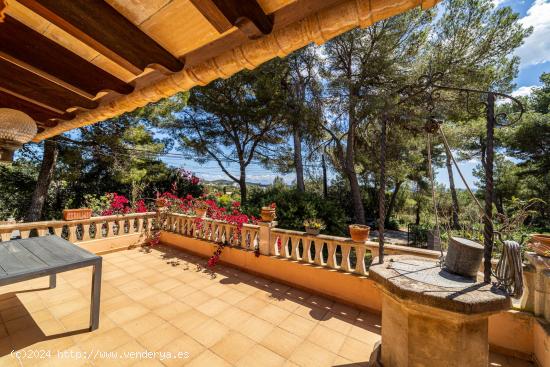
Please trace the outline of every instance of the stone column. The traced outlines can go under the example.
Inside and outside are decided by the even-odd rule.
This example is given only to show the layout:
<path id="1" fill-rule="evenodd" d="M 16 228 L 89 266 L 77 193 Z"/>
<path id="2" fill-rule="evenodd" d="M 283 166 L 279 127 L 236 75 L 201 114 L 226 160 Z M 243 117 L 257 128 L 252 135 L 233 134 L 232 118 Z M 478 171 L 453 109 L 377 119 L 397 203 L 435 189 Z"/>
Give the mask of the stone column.
<path id="1" fill-rule="evenodd" d="M 272 236 L 271 235 L 271 229 L 277 226 L 276 220 L 271 222 L 258 222 L 259 227 L 259 249 L 261 255 L 271 255 L 270 248 L 274 245 L 271 240 Z"/>
<path id="2" fill-rule="evenodd" d="M 532 301 L 532 310 L 536 316 L 542 317 L 548 321 L 550 321 L 550 258 L 540 256 L 534 253 L 527 252 L 525 256 L 529 262 L 534 268 L 534 272 L 532 280 L 531 287 L 529 287 L 529 283 L 525 284 L 528 287 L 525 302 L 528 309 L 530 306 L 529 301 Z M 524 302 L 523 297 L 522 298 L 522 307 Z"/>
<path id="3" fill-rule="evenodd" d="M 382 292 L 382 332 L 381 345 L 376 349 L 371 357 L 375 366 L 394 367 L 413 367 L 434 366 L 457 367 L 487 367 L 489 358 L 488 327 L 488 317 L 509 308 L 511 304 L 509 296 L 487 284 L 441 270 L 436 260 L 407 255 L 389 256 L 384 263 L 371 266 L 368 274 Z"/>
<path id="4" fill-rule="evenodd" d="M 488 320 L 487 315 L 469 315 L 446 311 L 436 307 L 427 306 L 416 303 L 403 302 L 388 292 L 383 292 L 382 307 L 382 343 L 381 358 L 382 366 L 393 366 L 397 367 L 416 366 L 477 367 L 486 367 L 488 363 L 489 348 L 488 339 Z"/>

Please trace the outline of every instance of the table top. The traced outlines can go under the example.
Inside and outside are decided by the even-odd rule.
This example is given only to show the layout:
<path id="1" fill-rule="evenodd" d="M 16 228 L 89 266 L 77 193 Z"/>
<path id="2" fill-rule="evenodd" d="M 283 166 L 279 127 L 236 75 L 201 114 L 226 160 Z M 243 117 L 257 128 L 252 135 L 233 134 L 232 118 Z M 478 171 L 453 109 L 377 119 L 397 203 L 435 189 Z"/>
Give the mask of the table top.
<path id="1" fill-rule="evenodd" d="M 81 267 L 92 265 L 101 260 L 101 257 L 92 253 L 57 236 L 51 235 L 48 236 L 38 237 L 0 242 L 0 285 L 8 284 L 14 282 L 44 275 L 75 269 Z"/>
<path id="2" fill-rule="evenodd" d="M 511 307 L 511 301 L 505 292 L 491 285 L 447 272 L 441 268 L 436 260 L 407 255 L 397 255 L 386 258 L 384 264 L 374 265 L 369 268 L 369 277 L 395 297 L 405 300 L 444 310 L 466 314 L 473 314 L 497 312 Z"/>

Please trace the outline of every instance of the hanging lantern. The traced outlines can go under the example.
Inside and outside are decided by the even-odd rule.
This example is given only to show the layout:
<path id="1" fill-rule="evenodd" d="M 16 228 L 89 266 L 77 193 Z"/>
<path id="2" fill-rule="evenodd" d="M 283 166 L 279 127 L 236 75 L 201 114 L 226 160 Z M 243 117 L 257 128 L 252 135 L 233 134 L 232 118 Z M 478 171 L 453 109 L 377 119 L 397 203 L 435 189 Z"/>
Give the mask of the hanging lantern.
<path id="1" fill-rule="evenodd" d="M 32 140 L 37 132 L 37 127 L 35 121 L 28 115 L 20 111 L 7 108 L 0 108 L 0 163 L 12 162 L 14 151 L 19 148 L 24 144 Z"/>

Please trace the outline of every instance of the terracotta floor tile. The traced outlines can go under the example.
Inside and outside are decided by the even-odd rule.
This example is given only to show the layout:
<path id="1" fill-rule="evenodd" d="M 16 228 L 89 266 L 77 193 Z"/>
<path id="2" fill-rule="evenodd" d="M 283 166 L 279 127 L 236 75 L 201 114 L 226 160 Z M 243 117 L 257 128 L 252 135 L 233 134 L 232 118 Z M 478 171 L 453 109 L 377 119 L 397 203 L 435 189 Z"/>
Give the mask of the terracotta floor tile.
<path id="1" fill-rule="evenodd" d="M 277 306 L 272 304 L 268 304 L 267 306 L 259 311 L 255 315 L 258 317 L 275 325 L 277 325 L 287 318 L 291 313 Z"/>
<path id="2" fill-rule="evenodd" d="M 208 319 L 206 322 L 198 324 L 198 325 L 190 330 L 187 334 L 200 343 L 206 347 L 209 348 L 218 342 L 223 338 L 229 333 L 229 328 L 217 321 L 213 319 Z"/>
<path id="3" fill-rule="evenodd" d="M 268 349 L 260 345 L 257 345 L 249 351 L 235 366 L 242 367 L 256 366 L 269 367 L 277 367 L 281 366 L 285 363 L 285 359 L 279 355 Z"/>
<path id="4" fill-rule="evenodd" d="M 213 297 L 218 297 L 222 299 L 223 299 L 222 294 L 230 290 L 222 284 L 218 283 L 215 283 L 201 290 L 204 292 L 208 294 Z"/>
<path id="5" fill-rule="evenodd" d="M 206 350 L 198 356 L 190 361 L 190 363 L 186 366 L 195 367 L 230 367 L 231 365 L 220 357 L 215 354 L 209 350 Z"/>
<path id="6" fill-rule="evenodd" d="M 182 301 L 187 304 L 196 308 L 210 300 L 212 297 L 201 291 L 196 291 L 193 293 L 189 294 L 184 297 L 181 298 Z"/>
<path id="7" fill-rule="evenodd" d="M 209 349 L 228 362 L 232 364 L 236 363 L 248 353 L 252 348 L 256 348 L 256 342 L 253 340 L 237 332 L 230 332 L 222 339 Z"/>
<path id="8" fill-rule="evenodd" d="M 177 315 L 172 319 L 168 322 L 177 327 L 186 333 L 189 333 L 193 329 L 198 326 L 203 324 L 209 320 L 210 318 L 196 309 L 191 309 L 189 310 Z"/>
<path id="9" fill-rule="evenodd" d="M 293 362 L 302 367 L 311 367 L 332 366 L 336 355 L 325 349 L 309 342 L 306 341 L 300 345 L 291 356 L 290 359 Z"/>
<path id="10" fill-rule="evenodd" d="M 120 308 L 115 311 L 108 312 L 109 318 L 116 323 L 120 325 L 128 321 L 132 320 L 136 318 L 144 315 L 151 311 L 147 308 L 138 303 L 133 303 Z"/>
<path id="11" fill-rule="evenodd" d="M 322 325 L 317 325 L 309 335 L 307 338 L 307 340 L 319 346 L 328 350 L 333 353 L 338 353 L 343 343 L 346 338 L 346 336 L 328 328 Z"/>
<path id="12" fill-rule="evenodd" d="M 342 334 L 347 335 L 351 329 L 353 323 L 349 320 L 341 317 L 335 314 L 328 312 L 318 323 L 328 328 L 338 332 Z"/>
<path id="13" fill-rule="evenodd" d="M 98 334 L 94 336 L 83 341 L 79 341 L 77 344 L 78 347 L 85 351 L 95 350 L 102 351 L 111 351 L 121 345 L 122 345 L 134 339 L 131 336 L 121 329 L 115 327 L 103 333 Z"/>
<path id="14" fill-rule="evenodd" d="M 289 332 L 278 327 L 275 327 L 261 342 L 262 345 L 280 355 L 288 359 L 294 351 L 303 341 L 303 339 Z"/>
<path id="15" fill-rule="evenodd" d="M 262 341 L 274 328 L 274 325 L 255 316 L 251 316 L 241 325 L 235 329 L 245 336 L 258 342 Z"/>
<path id="16" fill-rule="evenodd" d="M 371 353 L 373 349 L 374 345 L 372 344 L 363 343 L 353 338 L 349 337 L 348 336 L 337 354 L 352 361 L 355 363 L 360 362 L 368 362 Z"/>
<path id="17" fill-rule="evenodd" d="M 168 367 L 175 366 L 180 366 L 188 363 L 193 359 L 199 356 L 205 349 L 205 347 L 187 335 L 183 335 L 171 341 L 166 345 L 159 349 L 164 352 L 169 352 L 178 357 L 178 358 L 165 359 L 161 362 Z"/>
<path id="18" fill-rule="evenodd" d="M 304 318 L 297 315 L 292 314 L 279 325 L 283 329 L 293 334 L 303 338 L 307 337 L 316 325 L 315 322 Z"/>
<path id="19" fill-rule="evenodd" d="M 207 315 L 208 316 L 213 317 L 222 312 L 226 309 L 230 307 L 231 306 L 227 303 L 221 300 L 216 298 L 213 298 L 198 307 L 199 311 Z"/>
<path id="20" fill-rule="evenodd" d="M 359 316 L 360 312 L 358 309 L 339 303 L 335 303 L 332 308 L 331 312 L 341 317 L 355 320 L 358 316 Z"/>
<path id="21" fill-rule="evenodd" d="M 151 330 L 143 334 L 136 338 L 137 341 L 148 350 L 153 351 L 157 351 L 162 350 L 163 345 L 164 346 L 173 340 L 184 335 L 181 330 L 174 326 L 168 323 L 164 323 L 157 326 Z"/>
<path id="22" fill-rule="evenodd" d="M 229 307 L 221 313 L 214 318 L 230 328 L 238 330 L 239 327 L 245 323 L 248 319 L 252 317 L 252 314 L 246 312 L 238 308 L 234 307 Z"/>
<path id="23" fill-rule="evenodd" d="M 159 308 L 168 304 L 173 304 L 176 300 L 175 298 L 168 294 L 163 292 L 157 292 L 150 296 L 140 300 L 140 304 L 141 304 L 148 308 L 152 310 Z"/>
<path id="24" fill-rule="evenodd" d="M 170 295 L 176 299 L 180 301 L 182 301 L 186 298 L 191 294 L 196 292 L 197 290 L 189 285 L 187 284 L 182 284 L 174 288 L 172 288 L 166 291 L 166 293 Z"/>
<path id="25" fill-rule="evenodd" d="M 163 324 L 164 320 L 158 316 L 153 313 L 149 313 L 142 316 L 129 321 L 121 325 L 121 328 L 125 331 L 130 335 L 135 338 Z"/>
<path id="26" fill-rule="evenodd" d="M 243 310 L 244 311 L 254 314 L 260 311 L 265 308 L 270 304 L 257 298 L 253 296 L 250 296 L 235 304 L 235 306 Z"/>
<path id="27" fill-rule="evenodd" d="M 229 289 L 229 287 L 225 287 L 228 289 L 223 295 L 222 300 L 232 305 L 234 305 L 239 302 L 248 297 L 248 295 L 244 293 L 237 291 L 233 289 Z"/>
<path id="28" fill-rule="evenodd" d="M 183 283 L 178 280 L 177 279 L 168 277 L 164 280 L 155 283 L 150 285 L 162 291 L 166 291 L 173 288 L 177 287 L 183 284 Z"/>
<path id="29" fill-rule="evenodd" d="M 154 313 L 165 320 L 170 320 L 180 314 L 191 309 L 191 306 L 179 301 L 174 301 L 166 305 L 152 309 Z"/>
<path id="30" fill-rule="evenodd" d="M 312 320 L 316 322 L 322 320 L 326 314 L 327 314 L 328 310 L 323 308 L 318 307 L 308 304 L 303 304 L 305 305 L 300 304 L 293 312 L 295 314 L 304 318 Z"/>

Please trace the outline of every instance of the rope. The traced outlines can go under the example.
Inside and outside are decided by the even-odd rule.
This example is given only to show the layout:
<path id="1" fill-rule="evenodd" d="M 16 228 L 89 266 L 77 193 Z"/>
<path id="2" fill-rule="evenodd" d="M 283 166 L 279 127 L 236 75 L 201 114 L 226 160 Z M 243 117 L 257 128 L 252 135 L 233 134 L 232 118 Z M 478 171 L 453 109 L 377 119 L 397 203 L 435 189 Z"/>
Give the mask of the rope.
<path id="1" fill-rule="evenodd" d="M 523 284 L 521 250 L 519 243 L 510 240 L 502 241 L 503 245 L 503 252 L 501 257 L 499 260 L 493 275 L 497 280 L 497 287 L 504 290 L 511 296 L 515 298 L 520 298 L 523 293 Z"/>
<path id="2" fill-rule="evenodd" d="M 428 165 L 428 171 L 431 184 L 432 201 L 433 203 L 438 239 L 440 242 L 440 235 L 441 233 L 438 213 L 436 200 L 435 193 L 435 187 L 433 174 L 432 169 L 431 143 L 431 134 L 432 133 L 428 132 L 427 137 L 427 143 Z M 440 243 L 440 263 L 442 264 L 444 261 L 444 256 L 443 249 Z"/>

